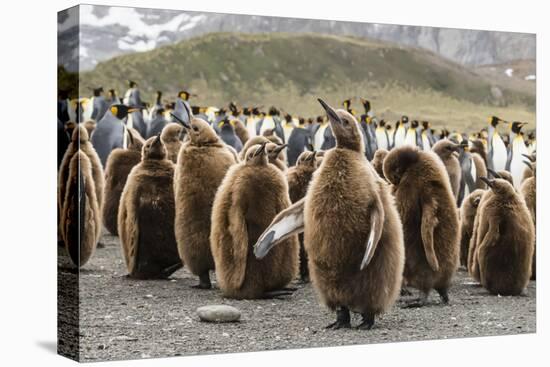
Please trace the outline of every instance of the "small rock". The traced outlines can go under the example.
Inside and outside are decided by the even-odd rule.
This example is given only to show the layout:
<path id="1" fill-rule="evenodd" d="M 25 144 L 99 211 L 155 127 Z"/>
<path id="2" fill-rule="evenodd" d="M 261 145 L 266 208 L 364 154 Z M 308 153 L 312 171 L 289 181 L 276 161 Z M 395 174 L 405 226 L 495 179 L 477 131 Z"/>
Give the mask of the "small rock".
<path id="1" fill-rule="evenodd" d="M 199 307 L 196 311 L 201 321 L 212 322 L 232 322 L 240 320 L 241 312 L 236 308 L 231 306 L 225 305 L 209 305 L 207 306 Z"/>
<path id="2" fill-rule="evenodd" d="M 117 336 L 112 338 L 111 341 L 115 340 L 120 341 L 136 341 L 139 339 L 135 337 L 132 337 L 123 335 L 121 336 Z"/>
<path id="3" fill-rule="evenodd" d="M 221 336 L 225 337 L 229 337 L 229 334 L 225 332 L 221 334 L 223 335 Z"/>
<path id="4" fill-rule="evenodd" d="M 153 295 L 151 294 L 147 294 L 147 296 L 146 294 L 144 298 L 149 298 L 147 299 L 153 298 Z"/>

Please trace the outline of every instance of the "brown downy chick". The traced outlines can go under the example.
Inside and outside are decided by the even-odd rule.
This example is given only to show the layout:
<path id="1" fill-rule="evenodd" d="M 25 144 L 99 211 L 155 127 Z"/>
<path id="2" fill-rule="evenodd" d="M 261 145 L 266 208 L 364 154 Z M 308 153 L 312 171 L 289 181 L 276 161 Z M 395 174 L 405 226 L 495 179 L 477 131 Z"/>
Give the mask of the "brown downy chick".
<path id="1" fill-rule="evenodd" d="M 477 236 L 478 245 L 474 255 L 473 272 L 478 274 L 481 285 L 493 294 L 506 295 L 520 295 L 527 285 L 532 271 L 532 262 L 534 250 L 535 232 L 533 223 L 526 204 L 510 183 L 503 179 L 484 179 L 493 193 L 490 197 L 486 198 L 478 209 L 479 225 Z"/>
<path id="2" fill-rule="evenodd" d="M 187 132 L 188 140 L 181 147 L 176 166 L 174 186 L 176 203 L 175 230 L 179 253 L 182 260 L 193 274 L 199 277 L 199 283 L 195 288 L 206 289 L 212 288 L 209 273 L 215 266 L 210 247 L 211 215 L 215 195 L 227 171 L 238 159 L 234 150 L 223 142 L 212 127 L 205 121 L 192 115 L 189 110 L 190 123 L 181 122 Z"/>
<path id="3" fill-rule="evenodd" d="M 246 154 L 249 148 L 256 145 L 261 144 L 265 142 L 270 142 L 270 140 L 266 138 L 266 137 L 262 135 L 258 135 L 251 138 L 245 143 L 243 141 L 243 148 L 239 153 L 239 157 L 240 161 L 244 161 L 246 157 Z"/>
<path id="4" fill-rule="evenodd" d="M 524 161 L 532 174 L 533 175 L 524 180 L 521 186 L 519 191 L 524 199 L 531 216 L 533 223 L 535 227 L 535 248 L 533 254 L 532 268 L 532 272 L 531 279 L 534 280 L 536 279 L 536 162 Z"/>
<path id="5" fill-rule="evenodd" d="M 113 150 L 107 159 L 105 171 L 105 188 L 104 192 L 105 198 L 105 202 L 102 209 L 103 226 L 113 235 L 118 235 L 118 213 L 121 195 L 126 183 L 129 173 L 134 166 L 141 162 L 141 152 L 143 147 L 144 141 L 136 130 L 130 128 L 126 129 L 127 139 L 127 149 L 117 148 Z"/>
<path id="6" fill-rule="evenodd" d="M 287 172 L 287 180 L 289 188 L 289 194 L 291 202 L 294 203 L 305 197 L 310 182 L 317 167 L 316 151 L 303 151 L 297 159 L 295 166 L 289 168 Z M 303 232 L 298 235 L 300 246 L 300 277 L 303 282 L 309 282 L 309 271 L 307 265 L 308 260 L 304 245 Z"/>
<path id="7" fill-rule="evenodd" d="M 127 268 L 130 277 L 140 279 L 159 279 L 166 278 L 183 266 L 179 257 L 174 232 L 175 205 L 173 188 L 174 164 L 167 157 L 167 153 L 159 135 L 148 139 L 142 147 L 142 160 L 139 164 L 132 168 L 121 196 L 118 217 L 118 231 Z"/>
<path id="8" fill-rule="evenodd" d="M 268 157 L 269 163 L 273 164 L 280 170 L 285 174 L 288 168 L 285 162 L 284 150 L 287 146 L 287 144 L 278 145 L 274 143 L 268 143 L 266 146 L 266 150 Z"/>
<path id="9" fill-rule="evenodd" d="M 440 158 L 432 152 L 419 150 L 408 145 L 392 150 L 385 159 L 383 164 L 385 177 L 394 187 L 394 195 L 403 225 L 405 249 L 405 267 L 404 276 L 408 285 L 417 289 L 421 292 L 419 300 L 409 303 L 409 307 L 419 307 L 426 304 L 430 290 L 435 289 L 439 294 L 443 303 L 448 303 L 448 290 L 459 263 L 459 223 L 455 197 L 452 192 L 448 173 Z"/>
<path id="10" fill-rule="evenodd" d="M 185 131 L 182 125 L 177 123 L 169 123 L 162 129 L 161 136 L 161 140 L 165 146 L 167 151 L 167 156 L 173 163 L 177 163 L 178 154 L 182 144 L 185 137 Z"/>
<path id="11" fill-rule="evenodd" d="M 267 143 L 248 148 L 246 161 L 232 167 L 225 177 L 216 195 L 212 212 L 211 246 L 216 266 L 216 274 L 219 286 L 225 297 L 240 299 L 252 299 L 276 296 L 294 277 L 297 272 L 298 262 L 298 244 L 296 236 L 289 236 L 277 250 L 260 260 L 252 255 L 253 245 L 278 212 L 287 208 L 290 204 L 286 180 L 282 172 L 269 162 L 265 149 Z"/>
<path id="12" fill-rule="evenodd" d="M 461 230 L 460 249 L 460 264 L 467 267 L 468 259 L 468 252 L 473 231 L 474 223 L 475 218 L 480 201 L 485 192 L 484 190 L 477 189 L 471 193 L 463 200 L 460 210 L 460 226 Z"/>
<path id="13" fill-rule="evenodd" d="M 258 240 L 254 254 L 260 258 L 283 246 L 280 242 L 293 233 L 304 232 L 304 245 L 309 258 L 308 265 L 312 282 L 322 303 L 336 311 L 337 319 L 328 329 L 350 328 L 350 311 L 361 313 L 363 318 L 360 329 L 369 329 L 373 327 L 376 316 L 388 310 L 396 301 L 401 287 L 404 259 L 403 239 L 399 217 L 386 183 L 379 179 L 364 154 L 363 138 L 357 120 L 345 110 L 335 110 L 319 99 L 329 119 L 331 128 L 336 140 L 336 147 L 326 152 L 322 164 L 313 176 L 305 197 L 279 214 Z"/>
<path id="14" fill-rule="evenodd" d="M 385 177 L 383 171 L 383 162 L 389 152 L 387 150 L 383 149 L 377 149 L 375 153 L 372 162 L 371 162 L 375 170 L 381 178 L 385 179 Z"/>
<path id="15" fill-rule="evenodd" d="M 458 198 L 462 173 L 461 167 L 458 158 L 458 152 L 463 146 L 446 139 L 438 141 L 432 148 L 432 151 L 438 155 L 442 161 L 445 167 L 449 177 L 452 191 L 456 201 Z"/>
<path id="16" fill-rule="evenodd" d="M 249 140 L 249 133 L 243 123 L 240 119 L 234 119 L 230 122 L 232 123 L 234 127 L 235 133 L 241 141 L 243 145 Z"/>
<path id="17" fill-rule="evenodd" d="M 78 267 L 83 266 L 92 256 L 96 248 L 100 237 L 101 229 L 101 223 L 100 212 L 96 192 L 95 183 L 92 172 L 93 168 L 90 160 L 86 154 L 78 150 L 72 156 L 68 165 L 68 172 L 66 186 L 61 212 L 61 237 L 65 245 L 65 248 L 72 262 Z"/>

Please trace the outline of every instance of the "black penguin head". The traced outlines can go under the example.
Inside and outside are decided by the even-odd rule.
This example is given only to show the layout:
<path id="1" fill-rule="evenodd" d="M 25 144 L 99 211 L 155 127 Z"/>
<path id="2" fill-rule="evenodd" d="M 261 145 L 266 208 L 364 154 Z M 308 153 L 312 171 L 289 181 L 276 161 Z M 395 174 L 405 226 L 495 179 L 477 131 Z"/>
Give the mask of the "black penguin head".
<path id="1" fill-rule="evenodd" d="M 161 139 L 161 135 L 159 134 L 155 136 L 148 139 L 145 143 L 142 150 L 142 160 L 161 160 L 166 158 L 166 150 L 164 145 Z"/>
<path id="2" fill-rule="evenodd" d="M 278 109 L 276 107 L 272 106 L 269 109 L 268 114 L 272 116 L 278 116 L 280 113 Z"/>
<path id="3" fill-rule="evenodd" d="M 267 154 L 266 147 L 269 142 L 266 141 L 260 144 L 256 144 L 249 147 L 246 153 L 245 162 L 246 165 L 268 165 L 268 158 Z"/>
<path id="4" fill-rule="evenodd" d="M 405 125 L 406 124 L 410 121 L 409 120 L 408 116 L 404 115 L 401 118 L 401 124 Z"/>
<path id="5" fill-rule="evenodd" d="M 222 131 L 227 132 L 234 133 L 235 120 L 228 120 L 230 119 L 226 116 L 225 118 L 221 120 L 218 124 L 218 126 L 221 130 Z"/>
<path id="6" fill-rule="evenodd" d="M 508 123 L 508 121 L 503 120 L 496 116 L 490 116 L 488 120 L 490 125 L 495 128 L 497 127 L 499 123 Z"/>
<path id="7" fill-rule="evenodd" d="M 274 162 L 277 159 L 284 159 L 284 156 L 282 152 L 288 145 L 289 144 L 276 144 L 272 142 L 271 142 L 266 145 L 266 151 L 270 162 Z"/>
<path id="8" fill-rule="evenodd" d="M 518 122 L 516 121 L 511 124 L 511 131 L 516 134 L 520 134 L 521 132 L 522 127 L 528 123 L 524 122 Z"/>
<path id="9" fill-rule="evenodd" d="M 234 116 L 236 116 L 240 113 L 239 112 L 238 108 L 235 102 L 231 101 L 228 106 L 230 111 L 231 111 Z"/>
<path id="10" fill-rule="evenodd" d="M 109 97 L 111 100 L 116 98 L 116 91 L 113 89 L 109 89 L 108 94 L 109 92 Z"/>
<path id="11" fill-rule="evenodd" d="M 363 106 L 364 106 L 365 112 L 367 115 L 370 112 L 371 108 L 371 106 L 370 101 L 362 98 L 360 99 Z"/>
<path id="12" fill-rule="evenodd" d="M 94 97 L 97 97 L 101 95 L 102 92 L 103 94 L 103 87 L 98 87 L 100 88 L 93 88 L 93 93 Z"/>
<path id="13" fill-rule="evenodd" d="M 420 161 L 419 148 L 408 145 L 406 145 L 399 148 L 393 149 L 387 155 L 383 162 L 383 173 L 387 180 L 394 185 L 398 185 L 411 167 L 415 166 Z"/>
<path id="14" fill-rule="evenodd" d="M 129 113 L 130 113 L 141 110 L 137 107 L 129 107 L 125 105 L 121 104 L 115 104 L 117 105 L 112 105 L 110 108 L 112 115 L 121 120 L 127 117 Z"/>
<path id="15" fill-rule="evenodd" d="M 336 140 L 336 146 L 339 148 L 344 148 L 360 152 L 364 152 L 363 138 L 359 129 L 359 126 L 354 116 L 344 110 L 336 110 L 331 107 L 321 99 L 317 99 L 325 110 L 334 136 Z"/>
<path id="16" fill-rule="evenodd" d="M 248 107 L 244 107 L 243 110 L 243 114 L 246 116 L 250 116 L 251 114 L 251 109 Z"/>
<path id="17" fill-rule="evenodd" d="M 385 120 L 382 119 L 378 122 L 378 126 L 382 128 L 383 128 L 387 125 L 386 124 Z"/>
<path id="18" fill-rule="evenodd" d="M 419 124 L 420 123 L 416 120 L 413 120 L 411 124 L 411 128 L 415 128 L 414 129 L 418 128 Z"/>
<path id="19" fill-rule="evenodd" d="M 349 98 L 345 100 L 342 102 L 342 106 L 345 107 L 343 108 L 349 112 L 350 110 L 351 102 L 351 98 Z"/>
<path id="20" fill-rule="evenodd" d="M 133 88 L 138 86 L 137 83 L 131 80 L 128 80 L 128 82 L 129 88 Z"/>
<path id="21" fill-rule="evenodd" d="M 299 117 L 298 122 L 300 127 L 303 127 L 305 124 L 305 119 L 303 117 Z"/>
<path id="22" fill-rule="evenodd" d="M 292 116 L 289 114 L 287 112 L 284 116 L 284 118 L 286 122 L 287 123 L 291 123 L 292 121 Z"/>

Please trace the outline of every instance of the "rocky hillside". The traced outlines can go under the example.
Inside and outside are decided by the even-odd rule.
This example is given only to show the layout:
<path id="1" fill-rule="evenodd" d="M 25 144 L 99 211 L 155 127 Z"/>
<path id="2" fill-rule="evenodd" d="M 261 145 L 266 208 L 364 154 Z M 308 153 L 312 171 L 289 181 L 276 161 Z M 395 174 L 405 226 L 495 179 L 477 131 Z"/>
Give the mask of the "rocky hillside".
<path id="1" fill-rule="evenodd" d="M 80 70 L 90 70 L 100 62 L 125 53 L 147 51 L 163 45 L 173 44 L 182 40 L 214 32 L 270 33 L 276 32 L 295 33 L 316 33 L 351 36 L 392 42 L 405 46 L 422 48 L 433 52 L 447 59 L 463 65 L 481 65 L 506 63 L 510 61 L 535 58 L 535 36 L 531 34 L 426 27 L 303 19 L 174 11 L 168 10 L 82 5 L 77 12 L 71 13 L 72 17 L 79 16 L 81 37 L 80 46 Z M 59 13 L 58 22 L 61 38 L 64 32 L 74 31 L 75 22 L 68 13 Z"/>

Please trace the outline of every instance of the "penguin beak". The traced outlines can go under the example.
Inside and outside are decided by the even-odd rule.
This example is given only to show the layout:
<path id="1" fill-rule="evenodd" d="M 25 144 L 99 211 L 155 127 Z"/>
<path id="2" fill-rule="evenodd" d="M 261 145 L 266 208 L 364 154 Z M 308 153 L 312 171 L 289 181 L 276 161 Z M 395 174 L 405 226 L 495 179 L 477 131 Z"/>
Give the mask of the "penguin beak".
<path id="1" fill-rule="evenodd" d="M 487 168 L 487 171 L 495 178 L 502 178 L 498 173 L 493 170 L 489 168 Z M 481 176 L 480 179 L 482 178 Z"/>
<path id="2" fill-rule="evenodd" d="M 268 142 L 263 142 L 259 148 L 258 148 L 254 154 L 254 157 L 265 153 L 266 146 Z"/>
<path id="3" fill-rule="evenodd" d="M 533 166 L 531 162 L 529 161 L 523 161 L 524 164 L 532 170 L 533 170 Z"/>
<path id="4" fill-rule="evenodd" d="M 486 177 L 479 177 L 482 181 L 486 183 L 488 186 L 492 188 L 494 185 L 494 179 L 490 179 Z"/>
<path id="5" fill-rule="evenodd" d="M 325 102 L 322 99 L 318 98 L 318 100 L 321 105 L 325 110 L 328 117 L 330 121 L 336 123 L 341 124 L 341 120 L 339 116 L 337 115 L 336 111 Z"/>
<path id="6" fill-rule="evenodd" d="M 311 155 L 309 156 L 307 160 L 311 161 L 315 160 L 316 156 L 316 152 L 317 151 L 313 150 Z"/>
<path id="7" fill-rule="evenodd" d="M 522 154 L 522 156 L 526 158 L 531 162 L 535 162 L 535 160 L 533 156 L 526 154 Z"/>
<path id="8" fill-rule="evenodd" d="M 170 111 L 170 115 L 186 129 L 190 129 L 192 127 L 187 123 L 171 112 Z"/>
<path id="9" fill-rule="evenodd" d="M 289 145 L 288 144 L 284 144 L 280 145 L 273 150 L 273 153 L 274 151 L 275 155 L 277 155 L 284 149 Z"/>
<path id="10" fill-rule="evenodd" d="M 153 146 L 156 146 L 161 144 L 162 143 L 160 138 L 160 134 L 161 133 L 157 134 L 154 141 L 153 142 Z"/>

